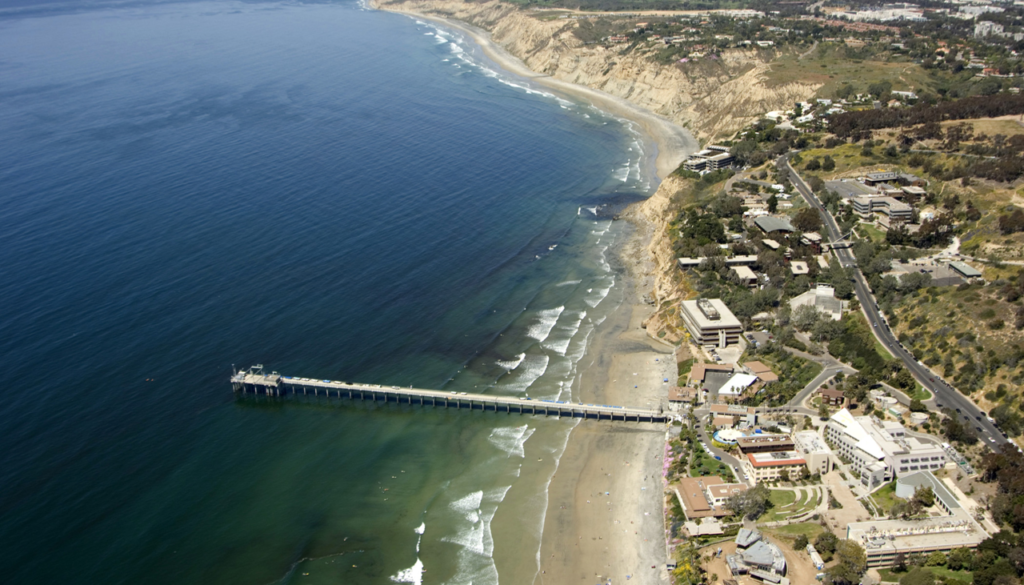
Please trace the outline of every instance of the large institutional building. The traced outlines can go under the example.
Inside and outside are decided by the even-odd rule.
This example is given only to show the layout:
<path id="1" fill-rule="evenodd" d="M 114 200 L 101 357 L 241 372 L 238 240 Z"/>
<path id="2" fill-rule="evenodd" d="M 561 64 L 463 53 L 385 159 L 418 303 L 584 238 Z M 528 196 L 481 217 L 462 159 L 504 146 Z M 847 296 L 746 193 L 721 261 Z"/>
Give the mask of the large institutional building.
<path id="1" fill-rule="evenodd" d="M 919 471 L 897 479 L 896 496 L 909 499 L 918 488 L 929 487 L 934 491 L 936 506 L 926 518 L 906 520 L 879 520 L 851 523 L 847 526 L 847 539 L 858 543 L 865 549 L 868 567 L 887 567 L 892 565 L 900 553 L 907 556 L 926 555 L 936 552 L 947 552 L 960 547 L 973 548 L 989 536 L 968 510 L 964 509 L 958 499 L 945 484 L 928 471 Z"/>
<path id="2" fill-rule="evenodd" d="M 699 299 L 681 301 L 681 316 L 694 342 L 699 346 L 725 347 L 730 344 L 738 343 L 743 330 L 740 322 L 720 299 Z"/>
<path id="3" fill-rule="evenodd" d="M 884 421 L 868 416 L 854 417 L 846 408 L 831 416 L 826 426 L 825 436 L 836 454 L 849 461 L 852 468 L 860 474 L 862 484 L 872 489 L 895 478 L 921 471 L 936 470 L 945 466 L 946 454 L 940 446 L 922 442 L 907 435 L 903 426 L 896 422 Z"/>

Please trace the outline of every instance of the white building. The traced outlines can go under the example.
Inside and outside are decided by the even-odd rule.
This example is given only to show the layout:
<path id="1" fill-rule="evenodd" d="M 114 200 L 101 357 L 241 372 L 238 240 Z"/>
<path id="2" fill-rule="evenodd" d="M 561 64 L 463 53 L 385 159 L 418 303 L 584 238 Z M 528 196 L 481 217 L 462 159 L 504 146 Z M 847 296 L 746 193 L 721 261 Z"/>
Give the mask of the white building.
<path id="1" fill-rule="evenodd" d="M 940 469 L 946 464 L 946 454 L 940 446 L 923 442 L 907 435 L 903 425 L 890 421 L 882 421 L 874 417 L 865 416 L 855 417 L 845 408 L 832 416 L 826 425 L 825 436 L 836 454 L 849 462 L 852 469 L 860 475 L 862 484 L 872 489 L 897 477 L 920 471 Z"/>
<path id="2" fill-rule="evenodd" d="M 747 453 L 743 465 L 745 474 L 757 482 L 770 481 L 776 481 L 780 479 L 783 471 L 787 471 L 789 478 L 798 477 L 807 463 L 797 451 L 773 451 L 767 452 Z"/>
<path id="3" fill-rule="evenodd" d="M 809 471 L 823 475 L 831 471 L 833 463 L 833 452 L 821 437 L 813 430 L 799 432 L 793 435 L 796 450 L 800 453 L 805 460 Z"/>
<path id="4" fill-rule="evenodd" d="M 834 291 L 834 287 L 826 284 L 817 284 L 815 288 L 808 291 L 790 300 L 790 308 L 795 311 L 798 307 L 806 305 L 813 306 L 820 312 L 829 315 L 832 320 L 841 320 L 844 307 L 843 301 L 835 298 Z"/>
<path id="5" fill-rule="evenodd" d="M 681 316 L 694 342 L 699 346 L 725 347 L 730 344 L 738 343 L 742 330 L 742 325 L 721 299 L 698 299 L 681 301 Z"/>

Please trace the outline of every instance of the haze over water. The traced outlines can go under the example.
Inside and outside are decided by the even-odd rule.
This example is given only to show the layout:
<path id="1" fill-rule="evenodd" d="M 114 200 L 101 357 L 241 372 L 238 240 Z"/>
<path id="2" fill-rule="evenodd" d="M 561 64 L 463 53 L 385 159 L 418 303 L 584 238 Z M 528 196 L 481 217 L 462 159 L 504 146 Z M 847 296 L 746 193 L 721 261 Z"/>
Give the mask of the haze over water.
<path id="1" fill-rule="evenodd" d="M 0 356 L 6 383 L 0 422 L 8 447 L 0 456 L 0 577 L 9 583 L 394 583 L 517 583 L 534 576 L 548 483 L 572 426 L 572 421 L 353 403 L 236 399 L 227 381 L 232 368 L 259 363 L 288 375 L 569 400 L 589 343 L 624 294 L 613 248 L 629 231 L 609 215 L 650 192 L 650 162 L 636 136 L 620 122 L 501 75 L 459 37 L 401 16 L 363 10 L 357 4 L 223 3 L 0 5 L 0 273 Z"/>

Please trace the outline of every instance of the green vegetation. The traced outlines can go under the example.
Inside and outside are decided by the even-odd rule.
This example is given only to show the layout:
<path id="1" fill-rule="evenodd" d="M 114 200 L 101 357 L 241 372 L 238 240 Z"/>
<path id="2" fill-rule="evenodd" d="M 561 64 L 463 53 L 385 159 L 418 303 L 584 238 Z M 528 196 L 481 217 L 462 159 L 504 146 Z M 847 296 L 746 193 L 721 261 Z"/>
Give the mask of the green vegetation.
<path id="1" fill-rule="evenodd" d="M 889 512 L 898 499 L 895 495 L 895 480 L 880 488 L 869 496 L 872 500 L 879 511 L 885 515 L 889 515 Z"/>
<path id="2" fill-rule="evenodd" d="M 783 338 L 776 342 L 750 352 L 750 357 L 761 361 L 778 373 L 780 380 L 774 383 L 764 387 L 764 391 L 748 399 L 747 403 L 754 405 L 768 404 L 773 406 L 785 403 L 791 399 L 822 371 L 821 365 L 786 352 L 779 344 L 787 342 Z"/>
<path id="3" fill-rule="evenodd" d="M 739 493 L 730 497 L 726 501 L 725 506 L 739 517 L 753 520 L 760 517 L 775 504 L 772 499 L 774 492 L 759 482 L 755 487 Z"/>
<path id="4" fill-rule="evenodd" d="M 819 504 L 821 498 L 806 490 L 800 491 L 799 496 L 796 490 L 777 490 L 770 490 L 770 501 L 772 505 L 757 521 L 762 522 L 776 522 L 811 511 Z"/>
<path id="5" fill-rule="evenodd" d="M 773 528 L 770 531 L 777 534 L 795 539 L 796 537 L 803 536 L 809 540 L 813 540 L 825 530 L 818 522 L 802 522 Z"/>

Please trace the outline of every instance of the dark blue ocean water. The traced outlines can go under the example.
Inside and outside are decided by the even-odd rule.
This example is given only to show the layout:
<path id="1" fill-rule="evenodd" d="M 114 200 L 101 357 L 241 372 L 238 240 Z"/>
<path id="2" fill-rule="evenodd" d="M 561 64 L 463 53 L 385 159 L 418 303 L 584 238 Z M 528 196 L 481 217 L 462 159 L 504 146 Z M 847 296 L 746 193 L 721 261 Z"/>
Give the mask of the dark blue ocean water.
<path id="1" fill-rule="evenodd" d="M 613 247 L 629 231 L 607 215 L 647 193 L 647 162 L 640 142 L 622 123 L 499 74 L 462 39 L 402 16 L 363 10 L 356 4 L 224 3 L 3 5 L 0 9 L 0 354 L 4 377 L 0 424 L 7 447 L 0 455 L 0 580 L 11 583 L 337 583 L 522 581 L 534 575 L 546 486 L 572 423 L 356 404 L 237 399 L 227 383 L 233 367 L 262 363 L 285 374 L 423 387 L 570 397 L 590 337 L 622 293 Z"/>

